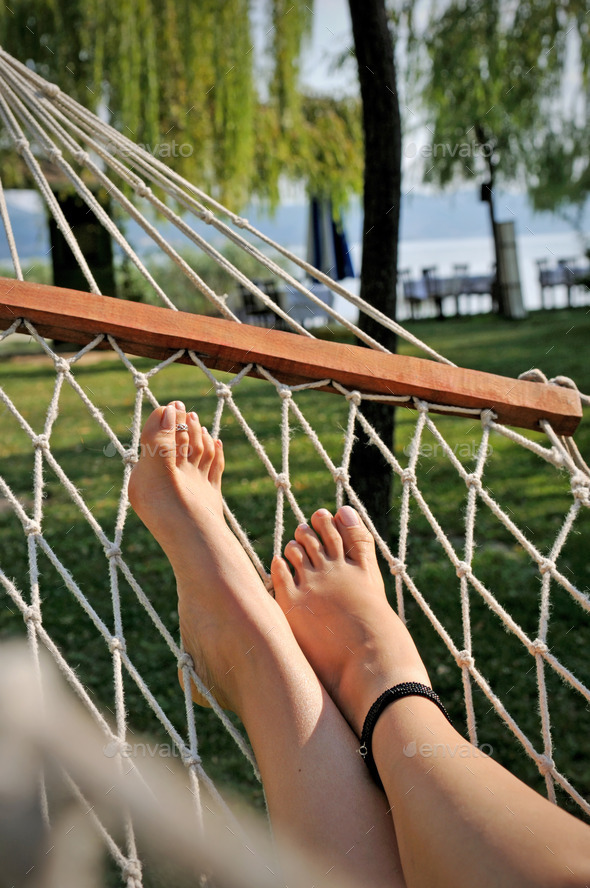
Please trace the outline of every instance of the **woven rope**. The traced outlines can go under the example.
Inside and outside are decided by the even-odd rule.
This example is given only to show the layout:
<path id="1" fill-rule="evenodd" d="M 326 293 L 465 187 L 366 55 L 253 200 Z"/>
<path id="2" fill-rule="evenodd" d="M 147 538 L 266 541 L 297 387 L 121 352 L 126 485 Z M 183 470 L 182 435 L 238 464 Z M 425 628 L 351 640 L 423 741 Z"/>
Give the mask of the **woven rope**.
<path id="1" fill-rule="evenodd" d="M 292 471 L 294 441 L 303 440 L 332 481 L 335 507 L 348 500 L 361 512 L 394 578 L 398 612 L 404 618 L 408 595 L 417 603 L 460 671 L 470 740 L 479 742 L 474 690 L 481 692 L 544 776 L 549 797 L 554 800 L 556 783 L 589 815 L 590 805 L 555 764 L 546 674 L 553 671 L 588 704 L 590 689 L 551 651 L 548 642 L 551 594 L 556 590 L 571 599 L 585 616 L 590 612 L 590 598 L 560 567 L 560 556 L 582 513 L 590 504 L 590 476 L 581 457 L 545 423 L 546 445 L 498 424 L 490 410 L 461 410 L 478 426 L 480 437 L 474 466 L 468 471 L 431 415 L 431 405 L 417 398 L 362 395 L 333 382 L 343 406 L 341 450 L 337 459 L 306 416 L 305 394 L 330 384 L 329 380 L 287 387 L 262 366 L 248 366 L 228 381 L 211 372 L 194 352 L 188 352 L 195 378 L 206 380 L 215 403 L 211 432 L 216 438 L 230 420 L 250 446 L 262 473 L 275 487 L 273 554 L 283 551 L 288 527 L 307 519 Z M 125 709 L 124 676 L 130 676 L 185 764 L 195 802 L 196 828 L 201 826 L 201 785 L 222 809 L 225 805 L 202 764 L 189 686 L 192 679 L 243 753 L 251 758 L 248 745 L 197 677 L 192 662 L 171 634 L 135 576 L 126 533 L 128 509 L 127 485 L 133 464 L 138 459 L 140 431 L 145 412 L 159 403 L 151 387 L 185 354 L 180 351 L 143 372 L 110 336 L 107 342 L 132 381 L 134 397 L 128 420 L 129 441 L 123 442 L 82 383 L 77 371 L 104 340 L 101 334 L 71 357 L 60 356 L 28 321 L 25 328 L 55 370 L 55 382 L 43 426 L 35 429 L 7 392 L 0 389 L 0 401 L 20 431 L 32 460 L 31 506 L 22 505 L 22 491 L 15 491 L 0 475 L 0 493 L 26 536 L 30 588 L 21 590 L 6 571 L 0 569 L 0 586 L 22 615 L 41 682 L 38 647 L 45 647 L 103 732 L 106 742 L 123 751 L 130 732 Z M 311 335 L 203 239 L 150 188 L 149 181 L 179 204 L 263 262 L 263 266 L 375 348 L 381 347 L 246 240 L 218 215 L 267 244 L 269 240 L 194 187 L 0 50 L 0 116 L 79 263 L 93 292 L 99 290 L 48 184 L 31 143 L 53 161 L 169 309 L 174 307 L 119 229 L 112 223 L 68 158 L 93 173 L 123 209 L 184 272 L 189 282 L 208 298 L 224 318 L 237 322 L 224 300 L 195 273 L 105 171 L 109 169 L 137 198 L 160 212 L 296 332 Z M 484 483 L 491 435 L 503 437 L 570 479 L 571 501 L 551 548 L 543 551 Z M 39 556 L 48 560 L 71 597 L 92 622 L 112 658 L 115 728 L 111 727 L 44 626 L 44 610 Z M 108 533 L 59 461 L 59 414 L 66 395 L 78 399 L 122 466 L 120 492 L 113 533 Z M 490 682 L 474 648 L 472 618 L 473 596 L 483 601 L 517 642 L 535 669 L 541 726 L 539 739 L 527 736 Z M 526 631 L 478 575 L 476 553 L 477 520 L 484 511 L 491 514 L 536 568 L 540 583 L 537 636 Z M 96 582 L 109 591 L 112 604 L 112 628 L 102 619 L 92 601 L 92 591 L 76 580 L 76 560 L 61 559 L 44 528 L 46 471 L 56 478 L 105 554 L 105 576 Z M 186 738 L 179 732 L 137 668 L 127 644 L 126 617 L 120 596 L 122 579 L 133 592 L 169 654 L 171 683 L 177 666 L 185 677 Z M 350 484 L 349 468 L 354 439 L 361 428 L 385 459 L 400 483 L 399 532 L 395 552 L 379 535 L 368 512 Z M 462 638 L 454 638 L 438 616 L 427 590 L 419 588 L 411 567 L 412 519 L 417 513 L 425 521 L 440 552 L 457 573 L 462 626 Z M 433 441 L 454 473 L 464 497 L 464 535 L 460 544 L 448 534 L 432 510 L 420 474 L 420 454 L 426 434 Z M 275 461 L 238 402 L 248 373 L 254 368 L 276 394 L 279 455 Z M 403 461 L 382 441 L 363 413 L 363 404 L 370 399 L 414 407 L 417 421 Z M 142 876 L 130 823 L 123 851 L 102 824 L 97 824 L 129 888 L 140 888 Z M 312 273 L 359 308 L 439 360 L 446 360 L 327 277 Z M 271 553 L 260 554 L 225 502 L 226 517 L 268 587 L 269 579 L 264 563 Z M 16 277 L 23 278 L 4 194 L 0 182 L 0 215 L 5 226 Z M 273 244 L 284 256 L 309 273 L 308 264 Z M 20 324 L 17 319 L 0 337 L 0 342 L 14 335 Z M 558 376 L 554 384 L 574 385 Z"/>

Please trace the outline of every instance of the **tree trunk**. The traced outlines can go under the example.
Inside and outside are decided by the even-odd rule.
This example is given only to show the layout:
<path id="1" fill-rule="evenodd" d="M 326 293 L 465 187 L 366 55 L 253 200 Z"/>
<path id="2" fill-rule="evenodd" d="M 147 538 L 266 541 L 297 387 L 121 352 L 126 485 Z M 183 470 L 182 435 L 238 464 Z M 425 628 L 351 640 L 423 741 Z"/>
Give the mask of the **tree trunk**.
<path id="1" fill-rule="evenodd" d="M 489 180 L 482 185 L 481 198 L 489 204 L 490 221 L 494 245 L 495 263 L 495 276 L 492 293 L 492 300 L 493 308 L 502 316 L 507 316 L 507 288 L 503 273 L 503 264 L 500 260 L 500 246 L 494 200 L 495 176 L 495 164 L 492 153 L 486 157 L 488 169 Z M 492 136 L 485 131 L 484 127 L 478 121 L 475 125 L 475 131 L 480 144 L 492 144 Z"/>
<path id="2" fill-rule="evenodd" d="M 365 149 L 363 249 L 360 296 L 393 319 L 396 311 L 397 261 L 401 188 L 401 129 L 393 46 L 384 0 L 349 0 L 362 101 Z M 363 432 L 359 430 L 351 461 L 351 481 L 382 535 L 388 537 L 391 525 L 392 472 L 377 449 L 369 444 Z M 364 402 L 363 412 L 387 445 L 393 447 L 394 425 L 394 408 L 376 402 Z M 396 336 L 371 319 L 361 316 L 360 327 L 392 351 L 396 351 Z"/>
<path id="3" fill-rule="evenodd" d="M 110 234 L 99 222 L 79 195 L 71 193 L 62 194 L 58 191 L 53 193 L 59 203 L 65 218 L 85 257 L 96 282 L 104 295 L 116 296 L 112 246 Z M 55 286 L 84 291 L 88 291 L 89 285 L 72 251 L 53 216 L 48 219 L 50 233 L 53 280 Z M 53 345 L 56 350 L 71 348 L 71 343 L 63 343 L 59 340 L 54 340 Z M 106 210 L 110 211 L 110 199 L 106 196 L 96 195 Z"/>
<path id="4" fill-rule="evenodd" d="M 65 194 L 55 193 L 56 197 L 73 234 L 78 242 L 99 287 L 104 295 L 117 296 L 115 282 L 111 236 L 90 210 L 85 202 L 79 195 L 70 193 Z M 89 285 L 74 255 L 52 215 L 49 219 L 50 236 L 52 248 L 53 281 L 55 286 L 87 291 Z M 94 194 L 110 216 L 111 205 L 108 196 Z"/>

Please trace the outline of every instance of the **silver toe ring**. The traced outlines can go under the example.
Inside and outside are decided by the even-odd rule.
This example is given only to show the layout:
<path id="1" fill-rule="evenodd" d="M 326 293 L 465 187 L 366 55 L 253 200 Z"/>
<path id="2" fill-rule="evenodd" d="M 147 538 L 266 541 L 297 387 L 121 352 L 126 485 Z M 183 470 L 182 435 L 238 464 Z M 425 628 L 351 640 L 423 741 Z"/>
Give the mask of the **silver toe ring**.
<path id="1" fill-rule="evenodd" d="M 176 426 L 176 431 L 188 431 L 188 425 L 184 423 L 178 423 Z"/>

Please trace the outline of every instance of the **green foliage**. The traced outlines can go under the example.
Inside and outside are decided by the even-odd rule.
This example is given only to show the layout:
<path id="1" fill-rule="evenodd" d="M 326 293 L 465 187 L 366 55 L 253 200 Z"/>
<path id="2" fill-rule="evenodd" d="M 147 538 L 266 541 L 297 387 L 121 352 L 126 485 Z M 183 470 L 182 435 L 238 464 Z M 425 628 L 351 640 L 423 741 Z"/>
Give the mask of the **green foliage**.
<path id="1" fill-rule="evenodd" d="M 425 178 L 443 186 L 455 180 L 481 176 L 487 165 L 486 156 L 492 153 L 498 176 L 506 181 L 524 179 L 538 209 L 554 209 L 565 202 L 583 203 L 588 193 L 588 139 L 590 123 L 587 98 L 589 60 L 587 11 L 578 0 L 562 3 L 551 0 L 527 0 L 513 5 L 499 0 L 452 0 L 441 13 L 436 7 L 420 42 L 412 30 L 411 52 L 413 61 L 410 71 L 420 70 L 419 86 L 412 94 L 423 102 L 432 131 L 433 155 L 427 166 Z M 565 89 L 566 67 L 578 51 L 575 73 L 586 96 L 579 94 L 574 112 L 572 98 Z M 483 150 L 473 145 L 483 140 L 486 146 Z M 460 151 L 465 144 L 470 150 Z"/>
<path id="2" fill-rule="evenodd" d="M 272 54 L 274 62 L 273 76 L 270 85 L 271 102 L 277 106 L 280 122 L 288 127 L 299 121 L 299 109 L 300 97 L 298 89 L 298 59 L 303 38 L 309 35 L 311 29 L 312 7 L 303 0 L 274 0 L 270 3 L 272 22 Z"/>
<path id="3" fill-rule="evenodd" d="M 281 175 L 302 176 L 312 191 L 321 185 L 338 205 L 350 190 L 361 190 L 362 145 L 358 104 L 302 97 L 299 85 L 299 57 L 303 41 L 310 28 L 313 3 L 308 0 L 269 0 L 265 12 L 269 26 L 261 58 L 256 58 L 252 34 L 250 0 L 161 0 L 25 0 L 0 9 L 0 45 L 95 112 L 109 110 L 110 124 L 220 200 L 238 210 L 254 192 L 276 206 Z M 4 186 L 28 185 L 27 171 L 9 144 L 3 153 Z"/>

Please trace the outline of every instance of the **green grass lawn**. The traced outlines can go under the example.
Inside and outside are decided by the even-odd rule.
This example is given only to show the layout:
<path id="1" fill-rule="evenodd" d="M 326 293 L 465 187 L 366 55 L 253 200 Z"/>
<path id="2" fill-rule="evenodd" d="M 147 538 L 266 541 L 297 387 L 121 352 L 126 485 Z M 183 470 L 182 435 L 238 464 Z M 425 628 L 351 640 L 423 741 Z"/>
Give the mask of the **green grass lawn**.
<path id="1" fill-rule="evenodd" d="M 458 364 L 512 376 L 537 365 L 548 375 L 573 376 L 582 391 L 590 391 L 588 352 L 590 316 L 586 309 L 535 313 L 525 322 L 508 323 L 492 316 L 412 323 L 408 328 Z M 547 555 L 571 500 L 566 477 L 529 452 L 494 434 L 485 476 L 486 484 L 540 550 Z M 66 384 L 60 396 L 60 412 L 51 435 L 51 451 L 82 495 L 110 540 L 114 533 L 123 466 L 102 429 L 95 423 L 77 394 Z M 473 591 L 470 600 L 474 652 L 479 667 L 538 750 L 542 748 L 533 660 Z M 114 628 L 107 560 L 98 540 L 50 468 L 45 470 L 42 531 L 108 628 Z M 105 643 L 47 558 L 39 555 L 44 623 L 102 710 L 113 710 L 112 665 Z M 532 639 L 538 634 L 540 575 L 496 518 L 481 506 L 476 527 L 475 571 Z M 227 459 L 224 493 L 266 564 L 270 562 L 277 493 L 233 416 L 226 410 L 221 428 Z M 127 650 L 179 732 L 187 733 L 183 697 L 177 684 L 174 661 L 131 589 L 120 576 L 120 593 Z M 419 510 L 412 505 L 407 560 L 412 577 L 459 648 L 463 648 L 459 581 Z M 590 794 L 590 708 L 547 669 L 556 763 L 585 797 Z M 173 578 L 162 552 L 131 511 L 126 516 L 122 552 L 161 618 L 175 636 L 179 632 Z M 464 536 L 465 486 L 433 438 L 425 436 L 418 474 L 426 500 L 454 546 L 460 551 Z M 129 373 L 108 353 L 76 365 L 75 376 L 123 443 L 129 443 L 129 423 L 136 391 Z M 5 355 L 0 367 L 0 384 L 36 432 L 41 433 L 56 379 L 51 363 L 42 357 Z M 211 711 L 196 711 L 201 756 L 210 775 L 261 807 L 262 795 L 249 767 Z M 585 683 L 589 683 L 590 618 L 563 590 L 554 586 L 548 639 L 552 652 Z M 463 692 L 459 671 L 419 606 L 405 593 L 407 619 L 436 685 L 458 726 L 464 726 Z M 306 514 L 323 505 L 334 509 L 334 484 L 304 435 L 294 427 L 291 444 L 290 468 L 295 495 Z M 33 450 L 11 411 L 1 407 L 0 472 L 30 515 L 33 507 Z M 237 389 L 236 400 L 276 466 L 280 466 L 280 401 L 267 383 L 246 378 Z M 196 368 L 176 364 L 154 377 L 151 388 L 161 402 L 180 397 L 210 427 L 217 399 L 209 382 Z M 537 771 L 477 688 L 473 695 L 479 727 L 478 741 L 493 746 L 493 755 L 541 790 L 543 785 Z M 343 398 L 307 391 L 297 399 L 333 460 L 340 461 L 347 408 Z M 18 520 L 6 500 L 0 499 L 0 566 L 26 597 L 29 593 L 27 543 Z M 588 551 L 590 520 L 586 509 L 559 558 L 559 568 L 587 593 L 590 582 Z M 476 422 L 455 417 L 435 420 L 459 460 L 472 468 L 481 432 Z M 166 742 L 167 738 L 131 679 L 126 678 L 126 700 L 130 727 Z M 24 634 L 22 618 L 4 591 L 0 589 L 0 639 Z M 395 453 L 402 463 L 416 422 L 414 412 L 398 410 Z M 395 484 L 390 543 L 397 545 L 400 484 Z M 583 454 L 590 454 L 590 422 L 585 418 L 576 437 Z M 135 365 L 144 372 L 155 365 L 148 359 L 136 359 Z M 295 528 L 294 518 L 287 516 L 285 542 Z M 417 353 L 402 343 L 403 353 Z"/>

